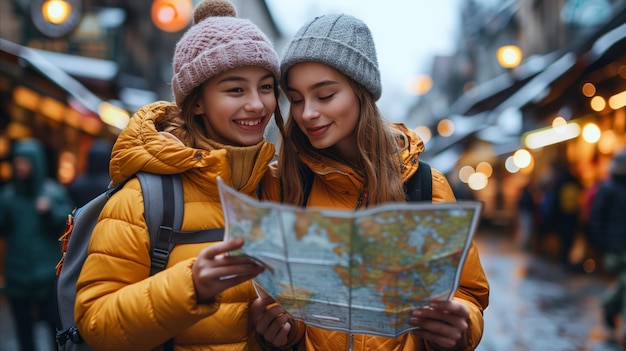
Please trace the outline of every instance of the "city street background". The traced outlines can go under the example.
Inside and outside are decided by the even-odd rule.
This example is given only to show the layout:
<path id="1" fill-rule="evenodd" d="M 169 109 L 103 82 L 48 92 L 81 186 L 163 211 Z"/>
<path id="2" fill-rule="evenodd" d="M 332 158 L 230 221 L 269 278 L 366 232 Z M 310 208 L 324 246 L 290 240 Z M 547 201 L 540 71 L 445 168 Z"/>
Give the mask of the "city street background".
<path id="1" fill-rule="evenodd" d="M 477 351 L 618 351 L 623 350 L 610 341 L 610 331 L 603 325 L 599 299 L 604 290 L 611 284 L 611 280 L 598 274 L 567 272 L 549 259 L 520 250 L 513 244 L 512 235 L 509 231 L 481 226 L 476 236 L 482 262 L 491 286 L 490 305 L 485 312 L 485 333 Z M 0 351 L 16 351 L 17 347 L 12 324 L 5 298 L 0 294 Z M 42 328 L 37 330 L 40 338 L 46 334 Z M 42 347 L 39 351 L 52 351 Z"/>

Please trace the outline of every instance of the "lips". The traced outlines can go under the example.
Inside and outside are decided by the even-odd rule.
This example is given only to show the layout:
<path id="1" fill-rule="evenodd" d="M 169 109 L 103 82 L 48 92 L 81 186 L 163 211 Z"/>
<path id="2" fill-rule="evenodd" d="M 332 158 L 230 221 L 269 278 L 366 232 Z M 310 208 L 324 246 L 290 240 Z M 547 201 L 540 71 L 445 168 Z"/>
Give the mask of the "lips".
<path id="1" fill-rule="evenodd" d="M 325 126 L 315 127 L 308 127 L 306 128 L 307 132 L 310 136 L 318 136 L 322 134 L 326 131 L 328 130 L 330 125 L 323 125 Z"/>
<path id="2" fill-rule="evenodd" d="M 262 124 L 264 120 L 264 116 L 259 118 L 249 119 L 237 119 L 233 122 L 241 126 L 250 127 L 254 127 Z"/>

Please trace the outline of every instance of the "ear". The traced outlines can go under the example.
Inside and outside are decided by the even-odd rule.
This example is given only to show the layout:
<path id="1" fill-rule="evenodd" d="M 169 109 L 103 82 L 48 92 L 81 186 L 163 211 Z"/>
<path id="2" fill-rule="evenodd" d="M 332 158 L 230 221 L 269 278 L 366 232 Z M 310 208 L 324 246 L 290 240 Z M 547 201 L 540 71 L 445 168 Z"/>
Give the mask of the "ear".
<path id="1" fill-rule="evenodd" d="M 195 115 L 199 115 L 204 114 L 204 110 L 198 101 L 197 101 L 194 109 L 194 113 Z"/>

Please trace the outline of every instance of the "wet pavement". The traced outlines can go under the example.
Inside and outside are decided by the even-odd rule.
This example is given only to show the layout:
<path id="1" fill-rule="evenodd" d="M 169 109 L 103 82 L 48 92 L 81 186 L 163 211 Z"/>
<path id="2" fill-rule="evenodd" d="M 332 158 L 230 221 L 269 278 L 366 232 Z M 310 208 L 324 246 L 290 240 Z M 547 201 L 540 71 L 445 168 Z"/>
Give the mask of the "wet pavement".
<path id="1" fill-rule="evenodd" d="M 528 351 L 532 350 L 553 351 L 624 351 L 612 340 L 612 333 L 603 325 L 600 307 L 600 297 L 613 281 L 596 273 L 570 273 L 547 258 L 541 258 L 516 249 L 503 233 L 489 232 L 476 237 L 482 262 L 491 286 L 490 305 L 485 312 L 485 332 L 477 351 Z"/>
<path id="2" fill-rule="evenodd" d="M 604 290 L 611 284 L 611 280 L 598 274 L 576 273 L 568 273 L 549 260 L 516 249 L 504 231 L 483 230 L 479 228 L 476 239 L 484 268 L 491 285 L 490 306 L 485 312 L 485 333 L 477 351 L 626 351 L 615 344 L 608 341 L 611 334 L 602 323 L 602 318 L 599 306 L 599 299 Z M 0 294 L 0 351 L 18 351 L 5 299 Z M 40 351 L 51 351 L 41 347 Z M 40 336 L 45 331 L 40 329 Z"/>

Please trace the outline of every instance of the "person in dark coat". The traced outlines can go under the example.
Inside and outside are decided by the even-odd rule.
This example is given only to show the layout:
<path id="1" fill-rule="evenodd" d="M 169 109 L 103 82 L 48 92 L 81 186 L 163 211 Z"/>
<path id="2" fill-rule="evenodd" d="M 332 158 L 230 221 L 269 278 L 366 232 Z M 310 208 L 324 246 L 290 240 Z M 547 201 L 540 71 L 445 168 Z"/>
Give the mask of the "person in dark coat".
<path id="1" fill-rule="evenodd" d="M 110 183 L 109 168 L 109 163 L 111 156 L 112 146 L 109 142 L 102 140 L 96 140 L 92 144 L 88 154 L 88 160 L 86 172 L 80 175 L 71 182 L 68 187 L 68 192 L 76 207 L 81 207 L 107 189 Z"/>
<path id="2" fill-rule="evenodd" d="M 13 178 L 0 189 L 0 235 L 5 237 L 7 248 L 5 256 L 5 284 L 4 293 L 8 299 L 20 346 L 19 350 L 28 351 L 35 350 L 34 333 L 34 324 L 38 319 L 46 322 L 50 337 L 47 341 L 50 349 L 56 349 L 55 330 L 58 317 L 55 290 L 55 267 L 61 256 L 61 249 L 58 239 L 64 232 L 66 219 L 72 208 L 72 203 L 63 186 L 55 180 L 46 176 L 46 162 L 44 149 L 37 139 L 26 139 L 15 142 L 12 152 Z"/>
<path id="3" fill-rule="evenodd" d="M 621 314 L 622 318 L 626 321 L 626 218 L 625 214 L 626 204 L 626 150 L 619 152 L 613 159 L 609 169 L 609 178 L 600 185 L 593 199 L 589 220 L 590 236 L 590 241 L 604 253 L 603 260 L 605 270 L 615 275 L 618 283 L 605 294 L 602 305 L 606 323 L 612 328 L 616 326 L 615 321 L 617 316 Z M 626 323 L 620 332 L 622 343 L 626 340 Z"/>

